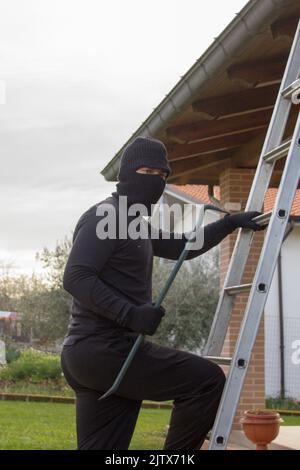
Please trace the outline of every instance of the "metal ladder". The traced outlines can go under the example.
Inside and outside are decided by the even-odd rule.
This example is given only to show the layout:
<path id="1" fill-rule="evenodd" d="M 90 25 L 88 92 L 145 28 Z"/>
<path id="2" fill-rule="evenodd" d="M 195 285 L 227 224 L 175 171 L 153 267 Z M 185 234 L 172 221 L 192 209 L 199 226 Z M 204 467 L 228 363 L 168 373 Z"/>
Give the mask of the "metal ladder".
<path id="1" fill-rule="evenodd" d="M 205 356 L 216 362 L 220 359 L 220 363 L 230 363 L 230 369 L 210 439 L 209 450 L 222 450 L 226 448 L 248 367 L 276 264 L 288 221 L 293 201 L 300 176 L 300 112 L 297 120 L 292 139 L 286 142 L 282 141 L 291 106 L 300 92 L 300 22 L 299 22 L 284 74 L 252 186 L 245 211 L 260 211 L 263 206 L 265 195 L 269 185 L 275 162 L 287 156 L 274 208 L 272 213 L 260 215 L 256 220 L 258 224 L 269 224 L 260 257 L 252 284 L 241 284 L 244 270 L 250 250 L 253 232 L 245 229 L 240 230 L 235 246 L 206 347 L 204 352 Z M 228 359 L 220 357 L 229 323 L 235 296 L 244 292 L 250 292 L 233 357 Z"/>

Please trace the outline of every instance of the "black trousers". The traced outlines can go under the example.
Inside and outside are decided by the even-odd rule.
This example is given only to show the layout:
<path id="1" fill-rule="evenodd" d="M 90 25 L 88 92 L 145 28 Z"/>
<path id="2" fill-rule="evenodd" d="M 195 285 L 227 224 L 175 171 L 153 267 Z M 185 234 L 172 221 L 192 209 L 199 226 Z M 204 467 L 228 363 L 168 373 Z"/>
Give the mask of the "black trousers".
<path id="1" fill-rule="evenodd" d="M 102 401 L 97 400 L 110 387 L 134 343 L 135 338 L 129 334 L 119 335 L 110 332 L 86 337 L 74 343 L 63 347 L 61 358 L 63 371 L 67 381 L 76 393 L 76 417 L 78 449 L 111 450 L 121 450 L 128 449 L 135 427 L 142 401 L 146 399 L 156 401 L 173 400 L 174 406 L 172 412 L 169 429 L 164 446 L 164 450 L 189 450 L 200 449 L 207 433 L 213 425 L 225 380 L 223 372 L 219 366 L 194 354 L 156 345 L 148 341 L 143 342 L 116 393 Z"/>

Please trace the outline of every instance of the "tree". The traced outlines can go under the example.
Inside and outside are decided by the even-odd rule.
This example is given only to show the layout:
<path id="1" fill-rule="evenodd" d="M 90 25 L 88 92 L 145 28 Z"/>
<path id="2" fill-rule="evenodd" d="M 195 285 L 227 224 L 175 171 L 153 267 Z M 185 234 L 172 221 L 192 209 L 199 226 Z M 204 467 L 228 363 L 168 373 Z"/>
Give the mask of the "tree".
<path id="1" fill-rule="evenodd" d="M 36 258 L 40 260 L 43 264 L 47 274 L 47 279 L 50 286 L 54 289 L 60 289 L 62 285 L 64 269 L 72 244 L 71 240 L 66 237 L 63 241 L 57 243 L 55 249 L 52 251 L 46 247 L 39 253 L 37 253 Z"/>
<path id="2" fill-rule="evenodd" d="M 38 255 L 45 268 L 45 275 L 19 276 L 12 275 L 10 271 L 4 270 L 0 278 L 0 310 L 18 311 L 22 313 L 22 328 L 28 333 L 32 333 L 34 338 L 46 343 L 61 339 L 66 333 L 70 315 L 71 296 L 63 288 L 62 283 L 64 269 L 71 246 L 71 241 L 67 238 L 52 250 L 45 248 Z M 209 331 L 219 294 L 219 285 L 217 255 L 217 250 L 213 250 L 209 253 L 190 262 L 185 262 L 176 277 L 163 303 L 167 312 L 153 340 L 158 343 L 192 351 L 201 350 Z M 157 298 L 174 264 L 170 262 L 161 262 L 155 258 L 153 277 L 153 300 Z"/>
<path id="3" fill-rule="evenodd" d="M 50 343 L 63 337 L 66 333 L 68 321 L 70 313 L 70 296 L 61 288 L 56 288 L 46 282 L 43 278 L 36 276 L 32 276 L 28 281 L 26 288 L 21 299 L 20 306 L 22 314 L 22 326 L 25 331 L 36 339 L 43 343 Z"/>
<path id="4" fill-rule="evenodd" d="M 19 311 L 22 315 L 22 329 L 25 334 L 39 340 L 44 343 L 49 343 L 61 338 L 66 334 L 70 313 L 71 296 L 62 288 L 62 281 L 64 268 L 71 245 L 71 241 L 67 239 L 57 245 L 53 251 L 45 248 L 37 256 L 42 262 L 45 268 L 45 275 L 20 276 L 12 275 L 11 270 L 3 269 L 0 278 L 0 310 Z"/>
<path id="5" fill-rule="evenodd" d="M 184 263 L 176 277 L 162 305 L 166 308 L 166 313 L 153 339 L 156 343 L 190 351 L 201 351 L 204 345 L 208 335 L 218 299 L 219 293 L 218 254 L 217 250 L 214 250 L 209 254 Z M 157 299 L 160 291 L 165 283 L 174 263 L 161 263 L 156 259 L 154 264 L 153 285 L 153 300 Z"/>
<path id="6" fill-rule="evenodd" d="M 0 310 L 7 311 L 18 311 L 17 303 L 20 298 L 20 294 L 26 282 L 26 276 L 19 276 L 17 277 L 13 275 L 13 263 L 2 261 L 0 261 Z"/>
<path id="7" fill-rule="evenodd" d="M 18 276 L 18 277 L 7 275 L 0 275 L 0 310 L 7 311 L 19 311 L 19 307 L 20 299 L 23 290 L 27 280 L 26 276 Z"/>
<path id="8" fill-rule="evenodd" d="M 67 238 L 62 242 L 57 244 L 54 250 L 50 250 L 46 247 L 41 252 L 37 254 L 37 258 L 41 260 L 44 266 L 46 274 L 45 278 L 33 276 L 30 283 L 23 296 L 22 303 L 23 322 L 25 327 L 32 330 L 34 336 L 44 342 L 50 342 L 62 338 L 66 333 L 70 314 L 71 296 L 63 289 L 62 284 L 64 269 L 71 246 L 71 241 Z"/>

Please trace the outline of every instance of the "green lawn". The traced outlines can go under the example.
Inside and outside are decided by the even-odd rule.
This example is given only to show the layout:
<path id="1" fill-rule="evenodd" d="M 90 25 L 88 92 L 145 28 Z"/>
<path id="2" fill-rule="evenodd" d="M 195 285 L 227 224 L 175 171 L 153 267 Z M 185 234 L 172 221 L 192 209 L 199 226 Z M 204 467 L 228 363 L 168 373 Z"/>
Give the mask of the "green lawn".
<path id="1" fill-rule="evenodd" d="M 284 426 L 300 426 L 300 416 L 282 416 L 282 419 L 285 421 L 281 424 Z"/>
<path id="2" fill-rule="evenodd" d="M 74 405 L 51 403 L 39 403 L 11 401 L 2 401 L 0 404 L 0 450 L 8 449 L 21 450 L 53 449 L 60 450 L 76 449 L 75 419 L 74 418 L 75 409 Z M 170 410 L 146 409 L 141 411 L 130 449 L 137 450 L 147 449 L 152 450 L 161 449 L 164 441 L 165 429 L 170 417 Z"/>
<path id="3" fill-rule="evenodd" d="M 75 408 L 73 404 L 41 403 L 14 401 L 2 401 L 0 404 L 0 450 L 9 449 L 21 450 L 46 449 L 68 450 L 76 448 L 75 420 L 74 416 Z M 134 436 L 130 448 L 133 450 L 157 450 L 162 449 L 165 433 L 165 428 L 169 421 L 171 411 L 162 409 L 142 409 L 139 418 Z M 284 421 L 283 425 L 288 426 L 296 425 L 300 426 L 300 417 L 290 417 L 283 416 Z"/>

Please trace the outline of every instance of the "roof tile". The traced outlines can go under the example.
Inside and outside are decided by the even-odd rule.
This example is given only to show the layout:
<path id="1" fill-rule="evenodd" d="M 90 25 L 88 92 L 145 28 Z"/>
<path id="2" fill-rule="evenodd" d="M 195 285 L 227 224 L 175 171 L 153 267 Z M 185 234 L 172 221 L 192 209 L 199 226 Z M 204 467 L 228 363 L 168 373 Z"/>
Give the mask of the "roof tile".
<path id="1" fill-rule="evenodd" d="M 204 185 L 194 185 L 190 184 L 184 185 L 172 185 L 168 185 L 170 189 L 174 188 L 175 190 L 199 200 L 200 203 L 209 203 L 208 190 L 208 186 Z M 267 212 L 271 211 L 274 205 L 278 189 L 276 188 L 269 188 L 266 195 L 264 206 L 264 211 Z M 300 189 L 296 191 L 296 194 L 292 208 L 291 215 L 298 216 L 300 215 Z M 220 188 L 217 186 L 214 187 L 215 195 L 218 199 L 220 196 Z"/>

